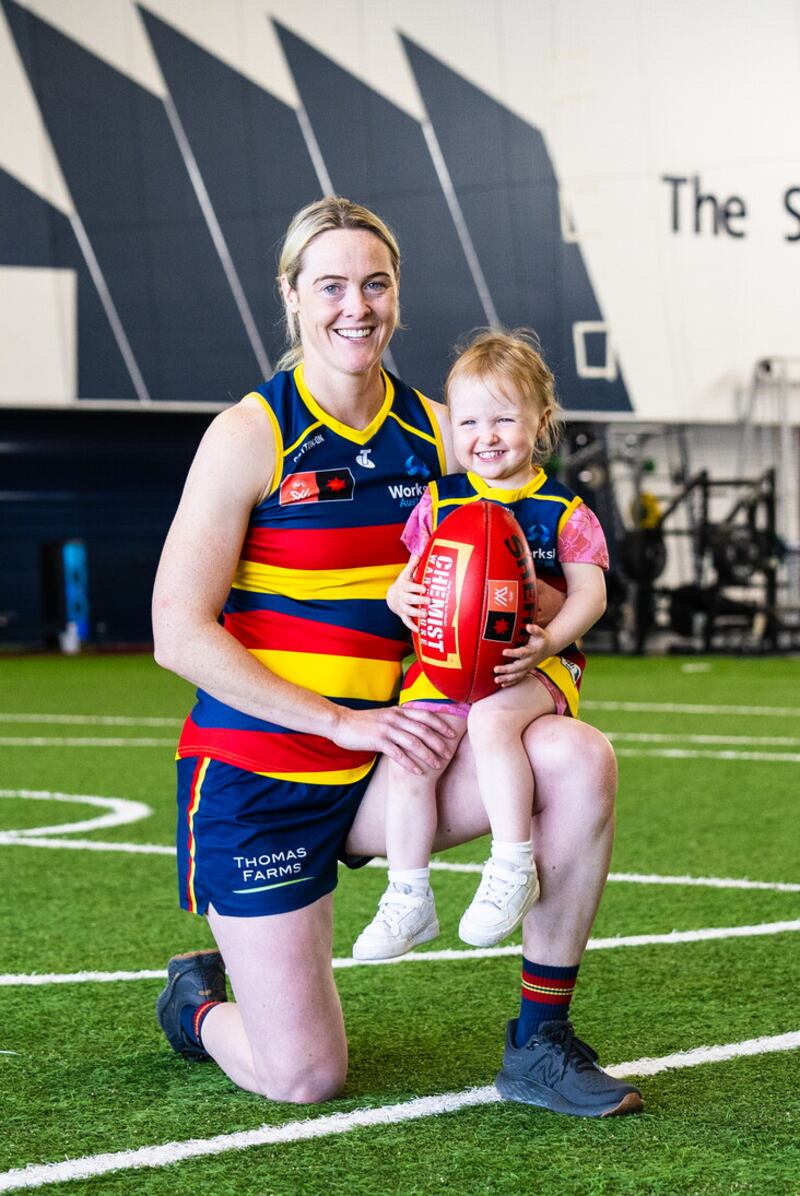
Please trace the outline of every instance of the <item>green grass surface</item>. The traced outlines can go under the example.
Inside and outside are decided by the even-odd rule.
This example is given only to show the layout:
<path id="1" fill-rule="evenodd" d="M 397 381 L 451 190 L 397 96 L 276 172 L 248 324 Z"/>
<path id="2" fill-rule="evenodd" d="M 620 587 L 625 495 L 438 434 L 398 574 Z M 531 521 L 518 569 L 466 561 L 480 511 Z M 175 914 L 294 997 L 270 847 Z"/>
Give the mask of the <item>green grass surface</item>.
<path id="1" fill-rule="evenodd" d="M 271 1103 L 237 1090 L 214 1065 L 191 1066 L 170 1052 L 152 1017 L 160 980 L 3 986 L 2 1055 L 0 1170 L 305 1120 L 490 1084 L 499 1064 L 505 1020 L 516 1013 L 519 959 L 500 956 L 337 971 L 351 1045 L 351 1072 L 342 1097 L 312 1110 Z M 641 1081 L 648 1102 L 644 1116 L 597 1123 L 501 1104 L 302 1142 L 230 1151 L 157 1169 L 129 1170 L 43 1187 L 49 1193 L 275 1196 L 358 1193 L 490 1193 L 557 1190 L 569 1193 L 800 1193 L 798 1051 L 785 1051 L 664 1072 Z M 593 703 L 626 702 L 790 708 L 800 706 L 800 665 L 793 660 L 712 660 L 708 672 L 684 672 L 681 659 L 596 659 L 590 663 L 584 716 L 611 734 L 669 735 L 669 742 L 619 740 L 621 786 L 613 872 L 800 883 L 800 763 L 765 755 L 800 756 L 800 719 L 788 715 L 608 710 Z M 123 798 L 147 803 L 149 818 L 71 836 L 109 842 L 171 846 L 174 825 L 172 748 L 178 727 L 45 722 L 45 714 L 179 720 L 191 701 L 190 689 L 140 656 L 4 659 L 0 712 L 2 789 Z M 800 1030 L 800 934 L 788 933 L 592 950 L 584 958 L 574 1009 L 577 1028 L 609 1064 Z M 0 842 L 5 899 L 0 905 L 4 974 L 162 969 L 170 953 L 210 943 L 206 925 L 176 908 L 174 862 L 169 855 L 38 848 Z M 595 939 L 798 920 L 800 892 L 616 881 L 609 883 L 594 930 Z M 343 874 L 337 896 L 335 955 L 345 957 L 384 885 L 380 869 Z M 50 826 L 101 814 L 86 805 L 6 795 L 0 801 L 0 830 Z M 431 948 L 460 948 L 456 923 L 476 884 L 475 875 L 438 872 L 434 876 L 444 934 Z M 77 746 L 53 741 L 90 737 L 165 740 L 163 746 Z M 691 739 L 708 735 L 797 742 L 708 745 Z M 481 862 L 485 843 L 449 852 L 450 860 Z M 654 754 L 667 748 L 710 753 L 677 760 Z M 757 754 L 757 759 L 720 759 L 722 751 Z"/>

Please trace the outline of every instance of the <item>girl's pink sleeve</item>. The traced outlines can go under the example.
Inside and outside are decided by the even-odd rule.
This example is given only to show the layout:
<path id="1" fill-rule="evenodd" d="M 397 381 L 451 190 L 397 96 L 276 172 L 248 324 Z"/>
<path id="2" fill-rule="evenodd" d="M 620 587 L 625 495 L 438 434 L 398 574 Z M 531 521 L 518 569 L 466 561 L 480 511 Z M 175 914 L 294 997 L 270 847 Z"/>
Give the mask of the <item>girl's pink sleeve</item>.
<path id="1" fill-rule="evenodd" d="M 432 501 L 430 492 L 427 488 L 422 497 L 412 511 L 406 523 L 401 536 L 402 541 L 412 555 L 421 556 L 432 534 Z"/>
<path id="2" fill-rule="evenodd" d="M 606 541 L 602 528 L 593 511 L 584 503 L 580 503 L 569 518 L 559 534 L 558 541 L 558 558 L 563 563 L 593 563 L 606 571 L 609 567 L 609 559 Z"/>

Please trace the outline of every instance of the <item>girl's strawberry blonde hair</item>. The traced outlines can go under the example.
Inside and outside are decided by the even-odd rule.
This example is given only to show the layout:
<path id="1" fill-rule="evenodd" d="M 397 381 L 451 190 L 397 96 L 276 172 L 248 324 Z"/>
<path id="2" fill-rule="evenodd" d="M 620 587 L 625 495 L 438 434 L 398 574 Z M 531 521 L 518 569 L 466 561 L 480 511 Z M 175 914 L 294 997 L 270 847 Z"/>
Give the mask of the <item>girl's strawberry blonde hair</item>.
<path id="1" fill-rule="evenodd" d="M 555 452 L 563 432 L 563 411 L 556 396 L 554 376 L 542 357 L 539 339 L 533 329 L 519 328 L 509 331 L 488 328 L 477 331 L 470 340 L 456 347 L 457 355 L 445 382 L 445 398 L 449 405 L 451 385 L 457 378 L 469 377 L 495 383 L 502 395 L 510 388 L 527 404 L 534 405 L 542 420 L 532 458 L 537 465 L 546 462 Z"/>

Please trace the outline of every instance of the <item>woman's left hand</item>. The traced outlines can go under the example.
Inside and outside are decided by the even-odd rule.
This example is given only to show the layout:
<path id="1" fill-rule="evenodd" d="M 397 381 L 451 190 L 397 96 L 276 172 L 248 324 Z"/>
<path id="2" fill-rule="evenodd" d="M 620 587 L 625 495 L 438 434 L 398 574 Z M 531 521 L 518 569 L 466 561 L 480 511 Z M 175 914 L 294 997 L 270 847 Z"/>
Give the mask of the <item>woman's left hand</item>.
<path id="1" fill-rule="evenodd" d="M 498 686 L 505 688 L 517 684 L 530 674 L 537 664 L 554 654 L 554 643 L 547 630 L 536 624 L 526 626 L 529 637 L 527 643 L 518 648 L 505 649 L 503 655 L 509 659 L 509 663 L 495 667 L 495 676 Z"/>

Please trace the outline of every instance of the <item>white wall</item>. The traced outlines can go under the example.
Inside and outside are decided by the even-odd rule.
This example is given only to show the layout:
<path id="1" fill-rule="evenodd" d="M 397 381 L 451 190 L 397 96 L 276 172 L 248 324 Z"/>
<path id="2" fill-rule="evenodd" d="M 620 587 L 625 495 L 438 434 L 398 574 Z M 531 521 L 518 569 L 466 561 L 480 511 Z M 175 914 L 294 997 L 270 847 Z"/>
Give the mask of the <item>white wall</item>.
<path id="1" fill-rule="evenodd" d="M 355 0 L 151 0 L 152 11 L 289 104 L 298 103 L 293 84 L 267 16 L 276 18 L 417 118 L 425 113 L 397 34 L 408 36 L 541 130 L 546 139 L 600 304 L 610 325 L 637 418 L 712 422 L 736 417 L 736 392 L 747 386 L 758 358 L 800 355 L 800 0 L 619 0 L 599 5 L 596 0 Z M 0 15 L 0 166 L 68 215 L 72 205 L 8 29 Z M 26 6 L 158 95 L 164 84 L 135 7 L 129 0 L 26 0 Z M 15 271 L 3 272 L 0 312 L 26 311 L 33 371 L 43 348 L 53 400 L 71 397 L 75 299 L 59 274 L 29 281 Z M 21 343 L 0 337 L 0 397 L 17 398 L 32 390 L 19 385 Z M 693 184 L 668 185 L 663 176 L 694 179 L 729 212 L 714 234 L 711 200 L 702 205 L 696 232 Z M 679 191 L 679 231 L 673 229 L 673 200 Z M 791 417 L 800 422 L 800 408 L 792 398 Z M 783 198 L 794 187 L 792 215 Z"/>

